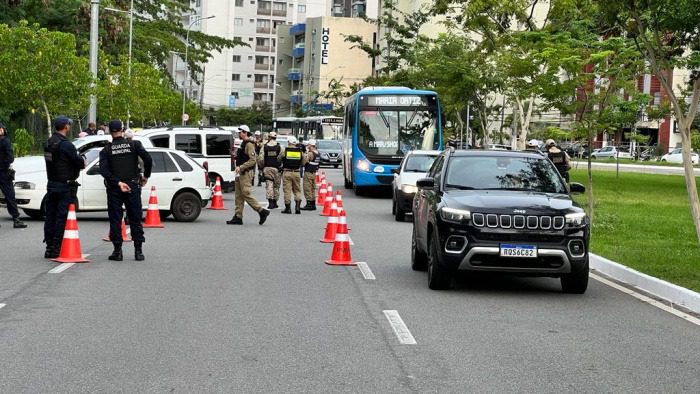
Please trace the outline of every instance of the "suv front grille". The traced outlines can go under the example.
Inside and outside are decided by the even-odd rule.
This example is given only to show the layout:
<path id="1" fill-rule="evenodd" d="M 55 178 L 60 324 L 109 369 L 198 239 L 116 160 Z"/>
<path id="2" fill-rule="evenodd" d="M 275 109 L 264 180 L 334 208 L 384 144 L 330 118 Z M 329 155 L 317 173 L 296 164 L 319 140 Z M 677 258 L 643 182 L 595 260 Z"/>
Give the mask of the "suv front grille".
<path id="1" fill-rule="evenodd" d="M 509 215 L 486 214 L 480 213 L 472 213 L 472 223 L 477 227 L 499 228 L 506 229 L 522 229 L 526 228 L 530 230 L 560 230 L 564 228 L 566 219 L 562 216 L 541 216 Z"/>

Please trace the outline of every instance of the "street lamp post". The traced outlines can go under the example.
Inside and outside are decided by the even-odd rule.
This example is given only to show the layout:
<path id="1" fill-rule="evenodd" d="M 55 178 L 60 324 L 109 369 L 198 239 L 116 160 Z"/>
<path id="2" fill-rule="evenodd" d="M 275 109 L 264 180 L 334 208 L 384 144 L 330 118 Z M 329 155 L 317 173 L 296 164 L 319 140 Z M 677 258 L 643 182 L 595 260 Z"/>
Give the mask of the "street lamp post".
<path id="1" fill-rule="evenodd" d="M 105 10 L 115 12 L 121 13 L 125 13 L 129 15 L 129 32 L 128 55 L 128 66 L 129 88 L 131 90 L 132 61 L 133 43 L 133 30 L 134 2 L 135 1 L 131 0 L 130 5 L 129 11 L 126 11 L 113 8 L 105 8 Z M 130 99 L 127 103 L 127 128 L 131 127 L 130 126 Z"/>
<path id="2" fill-rule="evenodd" d="M 181 115 L 182 125 L 184 126 L 186 125 L 185 116 L 186 96 L 185 89 L 185 85 L 189 76 L 188 58 L 189 40 L 189 34 L 193 25 L 203 20 L 215 18 L 215 15 L 204 18 L 200 16 L 196 17 L 193 21 L 191 21 L 187 28 L 185 47 L 185 56 L 184 60 L 185 64 L 185 77 L 183 81 L 182 104 L 182 111 Z"/>
<path id="3" fill-rule="evenodd" d="M 100 0 L 91 0 L 91 15 L 90 38 L 89 52 L 90 54 L 90 70 L 93 79 L 91 85 L 94 88 L 97 78 L 98 48 L 98 41 L 99 27 L 98 23 L 99 19 L 99 10 Z M 90 104 L 88 114 L 88 123 L 96 123 L 97 99 L 93 91 L 90 97 Z"/>

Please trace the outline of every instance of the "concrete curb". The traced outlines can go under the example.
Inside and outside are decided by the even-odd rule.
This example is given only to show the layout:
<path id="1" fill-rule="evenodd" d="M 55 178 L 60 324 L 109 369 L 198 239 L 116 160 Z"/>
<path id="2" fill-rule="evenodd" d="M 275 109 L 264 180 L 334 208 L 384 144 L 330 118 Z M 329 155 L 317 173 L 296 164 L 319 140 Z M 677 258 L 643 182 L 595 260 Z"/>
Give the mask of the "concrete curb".
<path id="1" fill-rule="evenodd" d="M 612 278 L 630 285 L 687 309 L 695 313 L 700 313 L 700 293 L 696 292 L 645 274 L 600 256 L 590 253 L 590 268 L 594 269 Z"/>

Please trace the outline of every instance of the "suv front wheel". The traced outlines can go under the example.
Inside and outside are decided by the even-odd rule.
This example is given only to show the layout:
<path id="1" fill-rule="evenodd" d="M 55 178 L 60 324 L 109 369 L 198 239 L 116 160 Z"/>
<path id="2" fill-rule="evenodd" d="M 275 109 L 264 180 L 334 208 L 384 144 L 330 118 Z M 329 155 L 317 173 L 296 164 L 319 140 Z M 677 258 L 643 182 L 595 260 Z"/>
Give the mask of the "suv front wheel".
<path id="1" fill-rule="evenodd" d="M 451 288 L 452 278 L 450 274 L 439 262 L 439 252 L 438 252 L 440 245 L 438 238 L 437 233 L 433 231 L 433 235 L 428 246 L 429 251 L 428 256 L 428 284 L 430 289 L 435 290 L 447 290 Z"/>
<path id="2" fill-rule="evenodd" d="M 412 232 L 411 255 L 411 268 L 415 271 L 425 271 L 427 266 L 428 260 L 428 256 L 423 252 L 418 249 L 416 237 L 415 232 L 415 224 Z"/>
<path id="3" fill-rule="evenodd" d="M 579 271 L 566 274 L 562 275 L 560 279 L 562 289 L 564 293 L 575 294 L 583 294 L 587 289 L 588 282 L 589 278 L 589 264 L 587 260 L 585 264 Z"/>

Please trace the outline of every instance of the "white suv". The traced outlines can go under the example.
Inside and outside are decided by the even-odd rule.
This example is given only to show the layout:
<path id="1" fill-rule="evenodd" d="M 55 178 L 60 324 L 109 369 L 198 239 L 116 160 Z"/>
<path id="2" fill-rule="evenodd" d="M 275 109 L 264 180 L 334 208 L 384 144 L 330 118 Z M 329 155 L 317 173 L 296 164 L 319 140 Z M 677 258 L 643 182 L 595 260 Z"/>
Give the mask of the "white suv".
<path id="1" fill-rule="evenodd" d="M 207 171 L 181 151 L 158 148 L 146 148 L 153 160 L 153 168 L 151 177 L 141 196 L 144 210 L 147 209 L 151 185 L 156 187 L 159 208 L 162 219 L 172 214 L 177 221 L 192 222 L 198 218 L 202 208 L 206 206 L 212 195 Z M 83 153 L 88 164 L 77 179 L 81 185 L 78 190 L 77 207 L 79 212 L 107 211 L 107 200 L 104 182 L 99 169 L 99 153 L 102 149 L 92 148 Z M 36 219 L 43 218 L 45 211 L 45 198 L 47 191 L 47 176 L 45 170 L 21 174 L 18 174 L 14 184 L 18 206 L 29 216 Z"/>

